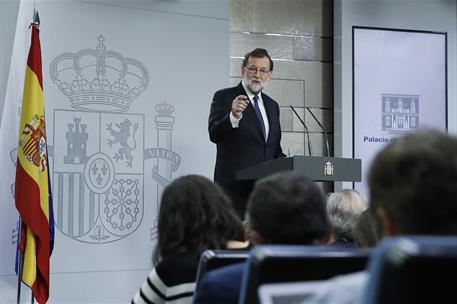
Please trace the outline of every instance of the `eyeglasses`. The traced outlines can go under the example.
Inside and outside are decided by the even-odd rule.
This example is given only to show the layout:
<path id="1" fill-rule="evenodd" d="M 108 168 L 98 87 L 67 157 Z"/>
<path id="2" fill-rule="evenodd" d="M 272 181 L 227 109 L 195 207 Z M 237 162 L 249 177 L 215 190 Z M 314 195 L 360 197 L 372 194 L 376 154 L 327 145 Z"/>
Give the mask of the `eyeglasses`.
<path id="1" fill-rule="evenodd" d="M 270 73 L 270 70 L 269 70 L 265 68 L 260 68 L 260 69 L 255 66 L 251 65 L 251 66 L 246 67 L 247 71 L 251 74 L 257 74 L 258 71 L 260 74 L 260 75 L 264 76 Z"/>

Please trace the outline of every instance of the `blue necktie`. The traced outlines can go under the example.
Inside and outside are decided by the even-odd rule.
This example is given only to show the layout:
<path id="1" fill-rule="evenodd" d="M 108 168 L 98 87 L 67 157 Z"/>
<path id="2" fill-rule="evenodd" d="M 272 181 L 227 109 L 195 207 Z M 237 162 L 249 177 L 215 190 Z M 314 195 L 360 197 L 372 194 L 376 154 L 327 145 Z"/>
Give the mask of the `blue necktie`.
<path id="1" fill-rule="evenodd" d="M 266 139 L 266 132 L 263 117 L 260 110 L 258 103 L 259 98 L 258 95 L 253 96 L 254 104 L 255 111 L 260 122 L 260 123 L 264 138 Z"/>

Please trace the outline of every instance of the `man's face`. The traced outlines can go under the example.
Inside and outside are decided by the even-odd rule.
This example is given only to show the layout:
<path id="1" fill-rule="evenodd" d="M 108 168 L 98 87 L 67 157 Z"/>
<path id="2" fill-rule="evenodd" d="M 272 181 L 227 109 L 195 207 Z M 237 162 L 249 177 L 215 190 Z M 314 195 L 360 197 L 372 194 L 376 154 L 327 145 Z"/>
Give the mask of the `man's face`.
<path id="1" fill-rule="evenodd" d="M 271 76 L 270 67 L 270 63 L 268 57 L 258 58 L 252 56 L 248 58 L 248 61 L 245 67 L 242 67 L 242 72 L 244 81 L 247 85 L 250 90 L 255 94 L 256 94 L 262 91 L 267 82 Z"/>

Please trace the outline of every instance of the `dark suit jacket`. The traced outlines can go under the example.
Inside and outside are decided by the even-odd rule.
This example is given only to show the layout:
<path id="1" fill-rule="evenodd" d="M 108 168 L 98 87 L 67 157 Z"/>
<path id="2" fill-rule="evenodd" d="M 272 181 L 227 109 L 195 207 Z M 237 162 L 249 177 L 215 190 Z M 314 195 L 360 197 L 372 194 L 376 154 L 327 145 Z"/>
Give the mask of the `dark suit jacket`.
<path id="1" fill-rule="evenodd" d="M 231 197 L 236 210 L 244 210 L 247 197 L 252 187 L 252 183 L 235 182 L 235 175 L 238 170 L 253 166 L 278 157 L 284 156 L 280 145 L 281 137 L 281 130 L 279 116 L 279 107 L 277 103 L 267 95 L 262 93 L 262 97 L 269 122 L 269 133 L 266 143 L 262 133 L 261 125 L 251 102 L 243 113 L 238 128 L 232 128 L 229 115 L 231 111 L 232 103 L 236 96 L 241 95 L 247 95 L 240 81 L 237 87 L 228 88 L 217 91 L 214 95 L 209 118 L 209 132 L 210 140 L 217 144 L 217 155 L 214 176 L 214 181 L 221 185 Z"/>
<path id="2" fill-rule="evenodd" d="M 208 272 L 204 277 L 195 294 L 193 304 L 238 304 L 244 270 L 247 263 L 242 263 L 236 264 L 224 267 Z"/>

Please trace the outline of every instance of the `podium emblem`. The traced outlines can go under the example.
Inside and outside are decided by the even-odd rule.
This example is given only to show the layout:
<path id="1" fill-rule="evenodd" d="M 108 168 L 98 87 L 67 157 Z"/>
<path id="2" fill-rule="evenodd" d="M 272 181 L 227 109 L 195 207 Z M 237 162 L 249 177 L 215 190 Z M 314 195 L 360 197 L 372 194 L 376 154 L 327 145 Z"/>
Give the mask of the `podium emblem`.
<path id="1" fill-rule="evenodd" d="M 329 161 L 328 160 L 325 164 L 324 169 L 324 175 L 329 176 L 333 176 L 334 174 L 334 168 L 333 164 Z"/>

